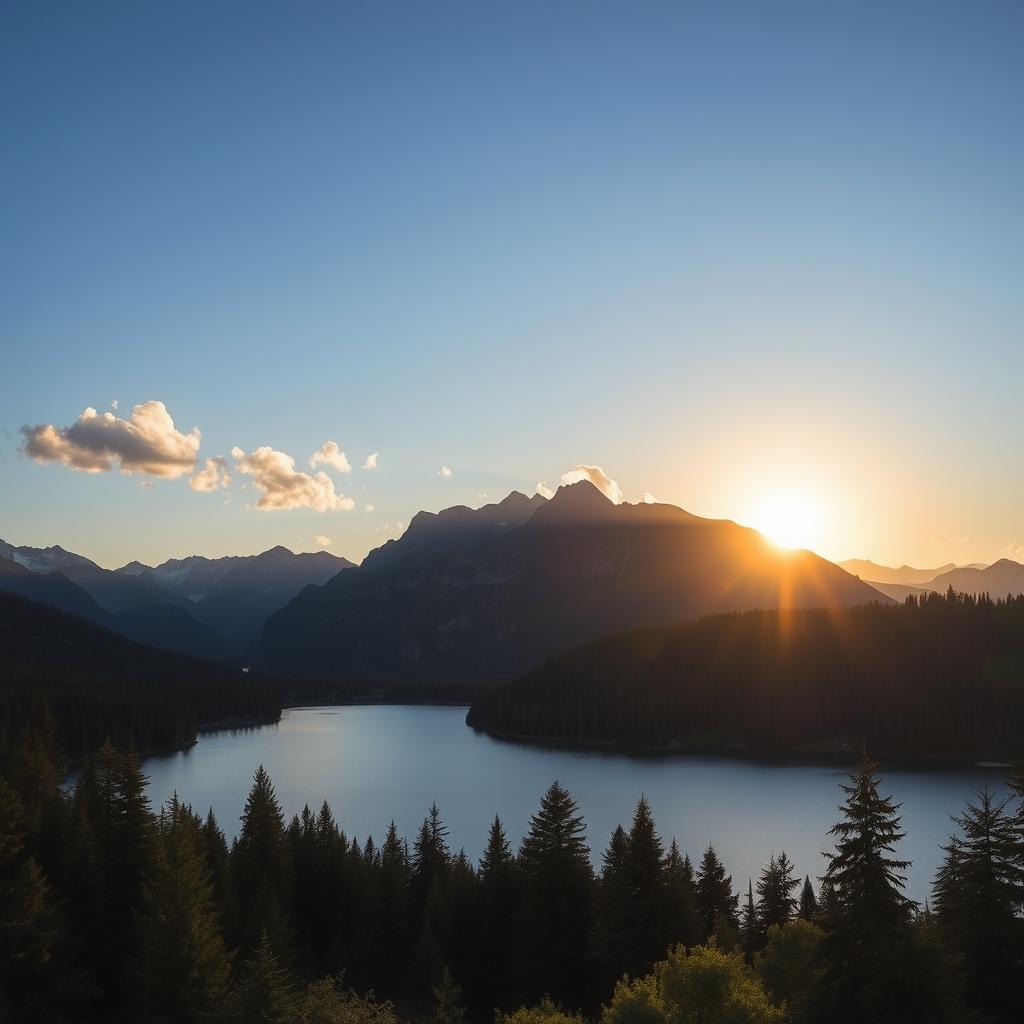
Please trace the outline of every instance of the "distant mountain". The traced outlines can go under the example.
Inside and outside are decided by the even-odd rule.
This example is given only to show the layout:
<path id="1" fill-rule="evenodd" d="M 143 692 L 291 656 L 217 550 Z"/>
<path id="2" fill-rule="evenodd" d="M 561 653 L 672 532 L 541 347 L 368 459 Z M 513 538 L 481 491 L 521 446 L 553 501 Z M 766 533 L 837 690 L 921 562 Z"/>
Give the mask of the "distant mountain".
<path id="1" fill-rule="evenodd" d="M 920 569 L 905 565 L 897 568 L 880 565 L 865 559 L 850 559 L 837 563 L 846 571 L 866 581 L 888 584 L 895 584 L 914 587 L 921 587 L 932 582 L 938 576 L 961 567 L 952 562 L 932 569 Z M 970 567 L 979 568 L 984 567 L 982 563 Z"/>
<path id="2" fill-rule="evenodd" d="M 904 602 L 909 595 L 918 598 L 934 592 L 930 587 L 917 587 L 900 584 L 892 584 L 866 580 L 869 585 L 882 594 L 900 603 Z"/>
<path id="3" fill-rule="evenodd" d="M 987 567 L 981 568 L 970 566 L 957 568 L 942 574 L 931 581 L 930 588 L 943 593 L 952 585 L 954 591 L 976 595 L 986 593 L 995 598 L 1024 593 L 1024 565 L 1008 558 L 1004 558 Z"/>
<path id="4" fill-rule="evenodd" d="M 709 612 L 753 608 L 851 605 L 887 599 L 838 567 L 807 551 L 781 551 L 756 532 L 728 521 L 704 520 L 668 504 L 613 505 L 588 480 L 561 488 L 550 501 L 513 494 L 502 502 L 476 511 L 462 507 L 415 517 L 405 536 L 368 555 L 361 567 L 343 572 L 321 587 L 311 587 L 269 618 L 263 632 L 261 663 L 272 670 L 329 679 L 495 677 L 512 675 L 532 667 L 552 653 L 618 629 L 688 620 Z"/>
<path id="5" fill-rule="evenodd" d="M 346 559 L 323 552 L 296 554 L 280 545 L 255 556 L 247 558 L 218 560 L 232 563 L 223 574 L 204 566 L 204 581 L 210 581 L 209 590 L 193 605 L 193 613 L 202 621 L 216 628 L 239 650 L 246 653 L 256 644 L 263 626 L 270 614 L 285 605 L 307 586 L 324 584 L 344 569 L 353 569 L 355 564 Z"/>
<path id="6" fill-rule="evenodd" d="M 60 571 L 31 571 L 22 564 L 0 554 L 0 591 L 16 594 L 34 601 L 40 602 L 67 613 L 78 616 L 91 622 L 109 626 L 112 618 L 93 599 L 87 592 L 69 580 Z"/>
<path id="7" fill-rule="evenodd" d="M 180 559 L 170 559 L 153 568 L 134 560 L 117 570 L 119 574 L 129 576 L 142 576 L 150 578 L 172 593 L 188 598 L 194 602 L 203 599 L 233 569 L 250 562 L 258 556 L 227 556 L 214 558 L 195 555 Z"/>

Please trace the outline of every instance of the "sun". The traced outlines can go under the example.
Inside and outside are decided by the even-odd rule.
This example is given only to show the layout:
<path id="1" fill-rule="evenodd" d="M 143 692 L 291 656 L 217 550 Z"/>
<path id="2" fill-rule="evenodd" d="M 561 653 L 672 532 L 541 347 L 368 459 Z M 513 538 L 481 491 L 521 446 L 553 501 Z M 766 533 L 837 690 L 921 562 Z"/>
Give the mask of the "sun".
<path id="1" fill-rule="evenodd" d="M 752 518 L 752 525 L 776 544 L 786 548 L 809 548 L 816 544 L 821 534 L 822 523 L 821 508 L 814 496 L 804 491 L 776 491 L 764 496 L 755 508 Z"/>

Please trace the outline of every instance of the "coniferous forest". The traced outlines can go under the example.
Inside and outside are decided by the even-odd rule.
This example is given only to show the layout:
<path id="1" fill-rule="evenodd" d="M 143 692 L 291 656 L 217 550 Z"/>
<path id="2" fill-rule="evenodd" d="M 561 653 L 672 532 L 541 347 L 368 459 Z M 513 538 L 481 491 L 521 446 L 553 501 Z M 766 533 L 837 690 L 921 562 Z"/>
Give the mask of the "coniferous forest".
<path id="1" fill-rule="evenodd" d="M 946 595 L 911 596 L 901 605 L 870 604 L 848 608 L 743 612 L 610 636 L 551 659 L 531 673 L 479 696 L 466 721 L 495 734 L 632 747 L 744 749 L 772 753 L 800 750 L 869 749 L 900 757 L 1024 759 L 1024 595 L 997 600 L 949 591 Z"/>
<path id="2" fill-rule="evenodd" d="M 47 706 L 39 700 L 17 743 L 5 749 L 0 784 L 0 1020 L 15 1022 L 331 1022 L 391 1024 L 401 1020 L 451 1024 L 499 1019 L 500 1024 L 674 1024 L 678 1022 L 1005 1022 L 1019 1020 L 1024 959 L 1024 782 L 1016 780 L 1006 801 L 981 792 L 958 819 L 928 906 L 917 906 L 904 895 L 899 804 L 880 790 L 876 767 L 866 758 L 843 787 L 820 878 L 798 878 L 785 851 L 768 851 L 758 879 L 734 880 L 712 846 L 689 854 L 661 836 L 645 799 L 611 836 L 594 871 L 586 826 L 569 791 L 552 782 L 516 850 L 495 817 L 479 864 L 460 852 L 434 805 L 410 843 L 391 826 L 381 841 L 347 835 L 326 804 L 286 820 L 266 771 L 256 770 L 237 836 L 229 846 L 218 822 L 176 796 L 163 808 L 150 807 L 138 755 L 106 744 L 85 765 L 73 790 L 62 790 L 63 760 Z"/>

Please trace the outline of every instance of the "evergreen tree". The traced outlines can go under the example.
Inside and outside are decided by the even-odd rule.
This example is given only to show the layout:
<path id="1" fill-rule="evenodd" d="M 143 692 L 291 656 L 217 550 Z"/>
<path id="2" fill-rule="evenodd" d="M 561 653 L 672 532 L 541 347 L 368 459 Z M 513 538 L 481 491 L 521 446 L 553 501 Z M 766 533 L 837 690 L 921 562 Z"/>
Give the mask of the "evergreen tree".
<path id="1" fill-rule="evenodd" d="M 816 917 L 818 913 L 818 903 L 809 876 L 805 876 L 804 883 L 801 892 L 798 915 L 802 920 L 813 921 Z"/>
<path id="2" fill-rule="evenodd" d="M 409 959 L 411 926 L 408 902 L 409 874 L 407 852 L 393 820 L 389 826 L 381 851 L 380 866 L 377 884 L 376 913 L 370 922 L 378 969 L 379 983 L 385 991 L 393 992 L 398 990 Z"/>
<path id="3" fill-rule="evenodd" d="M 160 821 L 155 861 L 144 888 L 142 908 L 135 925 L 135 945 L 129 968 L 130 988 L 139 1021 L 184 1024 L 219 1019 L 230 982 L 230 961 L 224 946 L 205 849 L 203 825 L 188 808 L 182 806 L 175 793 Z"/>
<path id="4" fill-rule="evenodd" d="M 488 841 L 479 866 L 480 918 L 480 935 L 477 977 L 481 980 L 476 999 L 487 1008 L 506 1004 L 511 935 L 519 891 L 519 883 L 517 865 L 500 819 L 496 816 L 489 829 Z"/>
<path id="5" fill-rule="evenodd" d="M 935 912 L 944 939 L 963 962 L 966 1005 L 994 1020 L 1013 1020 L 1020 1009 L 1020 978 L 1024 977 L 1024 924 L 1017 913 L 1024 905 L 1024 865 L 1013 819 L 1006 812 L 1008 800 L 996 801 L 986 788 L 975 803 L 968 803 L 964 815 L 953 819 L 962 832 L 962 838 L 952 838 L 935 884 Z"/>
<path id="6" fill-rule="evenodd" d="M 680 943 L 688 947 L 696 945 L 701 941 L 703 925 L 696 906 L 696 891 L 693 867 L 688 855 L 681 855 L 676 840 L 672 839 L 665 863 L 667 931 L 667 949 Z"/>
<path id="7" fill-rule="evenodd" d="M 634 978 L 646 973 L 659 958 L 665 955 L 669 942 L 666 895 L 665 854 L 662 842 L 657 832 L 649 804 L 642 795 L 636 806 L 626 849 L 627 875 L 629 890 L 625 937 L 628 953 L 621 967 Z"/>
<path id="8" fill-rule="evenodd" d="M 288 916 L 291 900 L 291 869 L 283 814 L 270 777 L 261 765 L 255 774 L 241 819 L 241 829 L 230 856 L 232 883 L 231 940 L 245 956 L 257 950 L 265 931 L 277 955 L 289 960 L 292 954 L 292 937 Z"/>
<path id="9" fill-rule="evenodd" d="M 798 901 L 791 895 L 800 882 L 792 875 L 793 865 L 783 851 L 777 858 L 773 856 L 763 871 L 757 885 L 758 899 L 758 914 L 762 943 L 766 940 L 768 929 L 776 925 L 780 926 L 787 923 L 795 916 Z"/>
<path id="10" fill-rule="evenodd" d="M 596 938 L 597 954 L 601 964 L 604 987 L 611 987 L 627 970 L 626 964 L 630 957 L 631 899 L 631 884 L 629 858 L 629 838 L 620 824 L 613 833 L 608 846 L 602 856 L 602 869 L 597 888 Z"/>
<path id="11" fill-rule="evenodd" d="M 827 855 L 829 862 L 825 877 L 834 889 L 834 904 L 826 919 L 828 933 L 821 947 L 828 964 L 817 990 L 816 1011 L 820 1017 L 839 1024 L 848 1021 L 902 1021 L 921 1018 L 920 993 L 915 993 L 905 965 L 910 961 L 910 917 L 912 904 L 903 893 L 908 862 L 892 856 L 896 844 L 903 838 L 897 804 L 879 795 L 875 764 L 865 758 L 850 783 L 840 786 L 847 797 L 842 807 L 843 817 L 829 832 L 836 837 L 836 853 Z"/>
<path id="12" fill-rule="evenodd" d="M 300 1024 L 300 1006 L 291 977 L 275 953 L 268 934 L 265 930 L 261 935 L 251 956 L 245 963 L 231 996 L 230 1019 L 237 1024 Z"/>
<path id="13" fill-rule="evenodd" d="M 593 919 L 592 872 L 585 837 L 585 824 L 570 793 L 556 781 L 547 790 L 522 842 L 518 858 L 522 876 L 523 894 L 516 929 L 516 962 L 520 994 L 527 1001 L 534 1002 L 547 991 L 556 1000 L 579 1006 L 589 993 L 589 956 Z"/>
<path id="14" fill-rule="evenodd" d="M 754 901 L 752 881 L 748 878 L 748 892 L 741 911 L 739 930 L 740 930 L 741 944 L 747 964 L 753 964 L 754 954 L 762 945 L 761 925 Z"/>
<path id="15" fill-rule="evenodd" d="M 448 968 L 444 966 L 439 984 L 432 988 L 434 1000 L 434 1005 L 429 1024 L 464 1024 L 466 1017 L 466 1011 L 462 1003 L 462 990 L 453 980 Z"/>
<path id="16" fill-rule="evenodd" d="M 716 921 L 720 916 L 731 925 L 736 926 L 738 895 L 733 893 L 731 876 L 728 876 L 713 847 L 709 845 L 703 856 L 696 878 L 696 899 L 697 909 L 703 925 L 705 939 L 715 933 Z"/>
<path id="17" fill-rule="evenodd" d="M 450 852 L 447 842 L 448 831 L 441 819 L 439 810 L 435 802 L 422 824 L 414 844 L 410 873 L 410 884 L 415 914 L 421 912 L 432 885 L 436 882 L 441 886 L 446 878 L 450 862 Z"/>

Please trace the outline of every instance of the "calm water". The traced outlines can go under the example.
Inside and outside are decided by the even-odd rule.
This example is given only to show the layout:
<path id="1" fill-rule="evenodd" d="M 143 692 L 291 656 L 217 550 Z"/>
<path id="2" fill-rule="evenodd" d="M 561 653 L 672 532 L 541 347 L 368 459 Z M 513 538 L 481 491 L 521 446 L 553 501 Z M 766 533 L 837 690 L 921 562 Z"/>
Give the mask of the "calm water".
<path id="1" fill-rule="evenodd" d="M 710 757 L 644 757 L 540 748 L 495 741 L 464 726 L 465 709 L 412 706 L 350 706 L 286 710 L 279 724 L 250 731 L 205 734 L 190 751 L 145 762 L 154 806 L 175 792 L 203 813 L 211 806 L 230 839 L 235 833 L 253 772 L 262 763 L 270 773 L 283 806 L 289 816 L 308 802 L 315 810 L 325 797 L 348 836 L 382 838 L 391 818 L 409 839 L 435 799 L 449 828 L 451 846 L 478 858 L 494 813 L 499 813 L 512 839 L 519 841 L 545 788 L 556 778 L 571 790 L 585 815 L 592 852 L 597 862 L 616 823 L 627 824 L 639 794 L 647 794 L 663 838 L 675 837 L 695 862 L 711 841 L 732 873 L 735 887 L 743 890 L 771 853 L 786 849 L 801 875 L 823 871 L 822 850 L 831 848 L 826 833 L 836 818 L 844 769 L 824 766 L 767 764 Z M 1001 788 L 1002 774 L 981 769 L 935 772 L 886 769 L 884 791 L 903 801 L 903 821 L 908 835 L 899 853 L 914 862 L 909 874 L 909 895 L 924 900 L 952 826 L 948 817 L 987 781 Z"/>

